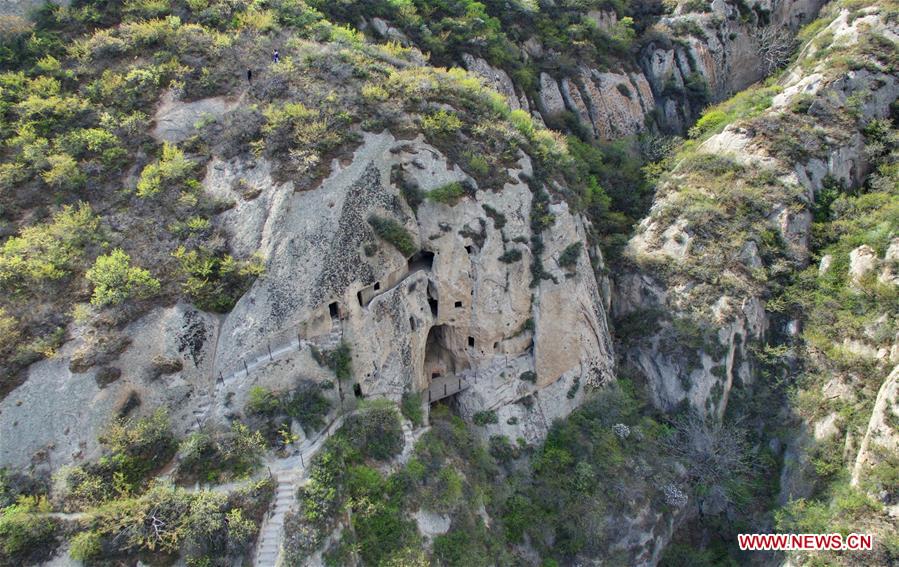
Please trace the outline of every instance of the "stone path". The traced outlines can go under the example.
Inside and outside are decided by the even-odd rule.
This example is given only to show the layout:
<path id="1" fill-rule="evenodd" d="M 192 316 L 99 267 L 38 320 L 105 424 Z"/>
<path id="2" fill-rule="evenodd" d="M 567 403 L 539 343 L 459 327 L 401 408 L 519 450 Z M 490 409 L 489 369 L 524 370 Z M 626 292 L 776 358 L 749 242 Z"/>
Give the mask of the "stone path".
<path id="1" fill-rule="evenodd" d="M 298 477 L 302 474 L 295 471 L 279 471 L 273 474 L 276 481 L 276 486 L 273 506 L 269 514 L 266 518 L 260 531 L 254 564 L 258 566 L 275 566 L 279 557 L 285 515 L 290 509 L 295 501 L 295 496 L 298 485 Z"/>
<path id="2" fill-rule="evenodd" d="M 343 424 L 347 417 L 354 415 L 355 411 L 337 417 L 321 432 L 313 439 L 307 439 L 301 446 L 297 454 L 277 461 L 278 469 L 272 469 L 272 474 L 276 481 L 275 495 L 273 504 L 263 521 L 258 538 L 256 552 L 253 563 L 255 567 L 277 567 L 281 558 L 285 515 L 295 506 L 298 489 L 308 480 L 309 467 L 315 455 L 325 443 Z M 422 428 L 414 432 L 411 423 L 403 418 L 402 423 L 404 442 L 403 450 L 398 459 L 401 464 L 410 459 L 415 442 L 430 428 Z"/>
<path id="3" fill-rule="evenodd" d="M 342 323 L 338 320 L 332 318 L 332 327 L 328 334 L 310 339 L 303 339 L 298 335 L 286 343 L 273 347 L 269 344 L 262 355 L 252 356 L 252 361 L 248 362 L 251 356 L 247 356 L 242 360 L 244 368 L 226 376 L 221 374 L 216 380 L 214 394 L 203 392 L 199 394 L 201 401 L 192 412 L 194 420 L 190 430 L 197 430 L 211 415 L 214 400 L 223 399 L 224 391 L 230 384 L 239 379 L 246 379 L 253 372 L 262 369 L 272 363 L 292 353 L 300 351 L 309 346 L 314 346 L 321 350 L 332 350 L 339 345 L 343 337 Z"/>
<path id="4" fill-rule="evenodd" d="M 307 439 L 301 446 L 297 454 L 277 461 L 277 468 L 272 468 L 272 474 L 276 481 L 276 488 L 274 502 L 261 526 L 253 565 L 257 567 L 276 567 L 281 554 L 284 518 L 286 514 L 296 502 L 297 491 L 306 479 L 311 461 L 327 440 L 343 425 L 345 418 L 355 413 L 351 412 L 337 417 L 313 439 Z"/>

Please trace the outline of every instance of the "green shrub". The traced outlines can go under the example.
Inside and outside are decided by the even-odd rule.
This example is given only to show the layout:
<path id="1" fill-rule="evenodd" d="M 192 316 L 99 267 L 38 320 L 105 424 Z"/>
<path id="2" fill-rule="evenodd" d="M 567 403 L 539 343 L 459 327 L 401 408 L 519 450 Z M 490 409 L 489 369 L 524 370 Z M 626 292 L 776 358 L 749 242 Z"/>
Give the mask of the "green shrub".
<path id="1" fill-rule="evenodd" d="M 158 556 L 175 555 L 183 548 L 187 551 L 188 564 L 197 558 L 209 554 L 220 557 L 244 553 L 258 530 L 256 523 L 247 518 L 243 510 L 229 503 L 228 494 L 206 491 L 192 493 L 180 488 L 156 484 L 140 497 L 120 499 L 106 504 L 93 511 L 90 521 L 91 530 L 103 540 L 103 549 L 116 554 L 154 553 Z"/>
<path id="2" fill-rule="evenodd" d="M 184 157 L 184 153 L 176 146 L 168 143 L 164 143 L 160 160 L 144 167 L 137 184 L 137 196 L 144 198 L 152 196 L 167 188 L 174 187 L 177 183 L 185 181 L 188 175 L 193 168 L 193 164 Z"/>
<path id="3" fill-rule="evenodd" d="M 576 266 L 582 250 L 583 246 L 582 242 L 575 242 L 565 248 L 564 250 L 560 255 L 558 261 L 559 266 L 565 268 L 573 268 Z"/>
<path id="4" fill-rule="evenodd" d="M 421 121 L 422 127 L 425 132 L 432 136 L 445 136 L 454 134 L 461 129 L 462 123 L 458 116 L 445 110 L 440 110 L 437 112 L 423 117 Z"/>
<path id="5" fill-rule="evenodd" d="M 102 553 L 102 538 L 96 532 L 90 531 L 77 533 L 70 542 L 69 553 L 70 557 L 75 560 L 85 562 L 90 560 L 99 558 Z"/>
<path id="6" fill-rule="evenodd" d="M 484 210 L 486 215 L 493 220 L 495 230 L 501 230 L 506 224 L 507 220 L 504 214 L 495 209 L 489 205 L 483 204 L 482 206 Z"/>
<path id="7" fill-rule="evenodd" d="M 475 154 L 467 151 L 465 155 L 468 161 L 468 169 L 473 176 L 487 176 L 490 172 L 490 165 L 486 158 L 482 155 Z"/>
<path id="8" fill-rule="evenodd" d="M 45 498 L 21 496 L 16 503 L 3 509 L 0 513 L 0 548 L 7 559 L 29 555 L 52 542 L 56 529 L 53 520 L 44 514 L 50 511 L 50 507 Z"/>
<path id="9" fill-rule="evenodd" d="M 518 261 L 522 258 L 523 255 L 520 249 L 514 248 L 510 248 L 497 258 L 498 260 L 504 263 L 511 264 Z"/>
<path id="10" fill-rule="evenodd" d="M 83 203 L 75 207 L 67 206 L 54 215 L 51 222 L 24 228 L 18 237 L 12 237 L 6 240 L 0 249 L 0 286 L 12 290 L 41 285 L 49 281 L 59 280 L 70 273 L 83 253 L 83 247 L 95 237 L 101 223 L 88 205 Z"/>
<path id="11" fill-rule="evenodd" d="M 397 506 L 385 502 L 377 505 L 358 509 L 356 514 L 352 515 L 352 521 L 360 556 L 366 565 L 379 565 L 392 554 L 417 543 L 417 533 L 414 522 L 406 518 L 403 513 Z"/>
<path id="12" fill-rule="evenodd" d="M 498 417 L 495 411 L 491 410 L 476 412 L 473 417 L 473 421 L 475 425 L 484 426 L 488 424 L 494 424 L 498 423 Z"/>
<path id="13" fill-rule="evenodd" d="M 368 222 L 378 236 L 393 246 L 406 257 L 412 256 L 418 249 L 411 234 L 406 230 L 404 226 L 395 220 L 381 217 L 374 215 L 368 217 Z"/>
<path id="14" fill-rule="evenodd" d="M 424 413 L 422 407 L 422 397 L 420 392 L 404 392 L 400 407 L 403 416 L 411 422 L 415 428 L 423 425 L 424 421 Z"/>
<path id="15" fill-rule="evenodd" d="M 170 460 L 176 449 L 175 439 L 171 431 L 169 419 L 164 409 L 159 409 L 149 416 L 133 419 L 120 418 L 113 421 L 106 429 L 100 438 L 101 443 L 114 455 L 113 459 L 121 463 L 123 471 L 135 482 L 166 463 Z"/>
<path id="16" fill-rule="evenodd" d="M 94 286 L 91 303 L 96 306 L 118 305 L 131 298 L 143 299 L 156 294 L 160 289 L 160 282 L 151 276 L 149 271 L 138 267 L 131 266 L 131 257 L 120 249 L 115 249 L 111 254 L 99 256 L 92 267 L 86 273 L 86 277 Z"/>
<path id="17" fill-rule="evenodd" d="M 10 356 L 14 351 L 21 337 L 19 329 L 19 323 L 15 317 L 8 315 L 4 308 L 0 306 L 0 357 L 4 358 Z"/>
<path id="18" fill-rule="evenodd" d="M 427 193 L 427 198 L 432 201 L 452 206 L 456 205 L 465 194 L 465 192 L 461 184 L 457 182 L 453 182 L 434 189 Z"/>
<path id="19" fill-rule="evenodd" d="M 443 513 L 451 512 L 459 503 L 463 495 L 463 486 L 462 477 L 453 468 L 445 467 L 439 473 L 426 487 L 424 498 L 422 503 L 425 508 L 434 512 Z"/>
<path id="20" fill-rule="evenodd" d="M 257 385 L 250 388 L 248 395 L 248 399 L 245 408 L 248 414 L 254 415 L 272 415 L 277 412 L 280 406 L 280 400 L 274 393 L 260 386 Z"/>
<path id="21" fill-rule="evenodd" d="M 520 456 L 520 452 L 517 447 L 513 446 L 507 437 L 502 435 L 493 435 L 489 441 L 489 450 L 491 455 L 500 463 L 506 463 Z"/>
<path id="22" fill-rule="evenodd" d="M 170 429 L 168 418 L 164 410 L 159 409 L 150 416 L 130 419 L 121 418 L 113 421 L 102 434 L 99 440 L 105 451 L 98 461 L 77 466 L 63 467 L 56 475 L 60 484 L 60 493 L 67 509 L 80 509 L 100 504 L 113 498 L 133 493 L 139 489 L 149 474 L 157 470 L 170 461 L 176 450 L 176 444 Z"/>
<path id="23" fill-rule="evenodd" d="M 224 313 L 230 311 L 255 280 L 264 273 L 264 264 L 258 256 L 247 260 L 238 260 L 231 256 L 203 248 L 188 250 L 182 246 L 175 250 L 172 255 L 179 263 L 180 276 L 183 280 L 182 288 L 199 309 L 220 313 Z"/>
<path id="24" fill-rule="evenodd" d="M 726 125 L 737 120 L 745 120 L 759 115 L 771 106 L 774 97 L 782 88 L 778 86 L 765 86 L 763 87 L 752 87 L 741 92 L 726 101 L 706 110 L 689 132 L 690 137 L 696 139 L 703 139 L 711 135 L 722 131 Z"/>
<path id="25" fill-rule="evenodd" d="M 404 437 L 400 422 L 399 415 L 394 405 L 385 401 L 376 400 L 366 402 L 361 406 L 359 411 L 346 420 L 344 427 L 346 436 L 353 447 L 360 452 L 363 457 L 384 461 L 400 453 L 404 445 Z"/>
<path id="26" fill-rule="evenodd" d="M 297 420 L 307 432 L 320 430 L 324 424 L 324 418 L 331 409 L 331 403 L 323 395 L 321 385 L 313 382 L 304 381 L 297 389 L 289 392 L 272 392 L 258 386 L 251 388 L 246 408 L 247 413 L 251 415 L 259 415 L 267 417 L 286 416 Z"/>
<path id="27" fill-rule="evenodd" d="M 536 131 L 536 127 L 531 116 L 526 111 L 518 109 L 511 112 L 509 118 L 510 121 L 513 125 L 525 138 L 529 139 L 533 137 Z"/>
<path id="28" fill-rule="evenodd" d="M 178 472 L 180 477 L 195 478 L 209 482 L 219 482 L 231 478 L 239 478 L 251 472 L 259 464 L 266 449 L 266 444 L 260 432 L 251 430 L 245 425 L 235 421 L 228 432 L 217 432 L 198 431 L 191 434 L 181 442 L 178 453 Z"/>
<path id="29" fill-rule="evenodd" d="M 368 84 L 363 86 L 361 93 L 364 99 L 368 102 L 383 102 L 389 99 L 390 94 L 382 85 Z"/>
<path id="30" fill-rule="evenodd" d="M 298 421 L 307 433 L 320 430 L 325 425 L 324 418 L 331 409 L 331 403 L 321 394 L 321 388 L 317 385 L 309 385 L 299 389 L 288 397 L 283 403 L 286 415 Z"/>
<path id="31" fill-rule="evenodd" d="M 52 188 L 62 191 L 73 191 L 83 186 L 86 181 L 86 176 L 81 170 L 76 160 L 69 155 L 61 153 L 48 156 L 47 159 L 50 168 L 42 173 L 43 180 Z"/>
<path id="32" fill-rule="evenodd" d="M 338 380 L 349 380 L 352 376 L 352 357 L 350 345 L 346 341 L 342 340 L 338 346 L 331 354 L 329 358 L 330 364 Z"/>

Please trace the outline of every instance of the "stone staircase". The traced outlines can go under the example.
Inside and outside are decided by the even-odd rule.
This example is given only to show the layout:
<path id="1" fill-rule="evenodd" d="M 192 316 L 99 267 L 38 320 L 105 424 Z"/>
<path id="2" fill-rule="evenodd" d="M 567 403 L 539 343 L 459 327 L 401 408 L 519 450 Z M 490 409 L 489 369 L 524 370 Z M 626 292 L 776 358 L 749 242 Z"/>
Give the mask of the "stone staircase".
<path id="1" fill-rule="evenodd" d="M 203 401 L 193 410 L 194 423 L 191 424 L 191 430 L 199 429 L 198 423 L 204 423 L 211 413 L 214 400 L 223 399 L 224 391 L 230 383 L 239 378 L 247 378 L 250 374 L 263 368 L 283 356 L 303 349 L 308 345 L 313 345 L 322 350 L 333 350 L 339 345 L 343 338 L 343 329 L 339 320 L 332 320 L 332 326 L 330 332 L 323 336 L 310 339 L 303 339 L 298 336 L 279 346 L 268 346 L 265 352 L 248 362 L 244 359 L 244 368 L 228 375 L 221 375 L 216 378 L 214 394 L 210 395 L 207 391 L 201 394 Z"/>
<path id="2" fill-rule="evenodd" d="M 258 567 L 275 567 L 280 555 L 285 515 L 291 508 L 295 502 L 297 489 L 303 471 L 286 470 L 273 472 L 276 482 L 276 486 L 273 505 L 270 509 L 259 535 L 254 565 Z"/>
<path id="3" fill-rule="evenodd" d="M 191 422 L 189 428 L 191 432 L 199 430 L 202 425 L 205 421 L 211 409 L 214 398 L 215 397 L 205 390 L 197 390 L 197 399 L 199 402 L 193 409 L 191 413 Z M 216 393 L 218 389 L 216 388 Z"/>
<path id="4" fill-rule="evenodd" d="M 337 431 L 350 414 L 337 416 L 330 424 L 315 437 L 305 439 L 294 456 L 279 460 L 280 468 L 271 472 L 276 482 L 274 502 L 264 520 L 259 533 L 253 565 L 257 567 L 275 567 L 280 557 L 285 515 L 295 504 L 298 490 L 305 480 L 308 472 L 308 466 L 317 452 L 323 446 L 327 439 Z"/>
<path id="5" fill-rule="evenodd" d="M 339 345 L 343 337 L 343 331 L 342 326 L 339 321 L 335 322 L 332 322 L 332 327 L 330 332 L 322 337 L 314 339 L 314 342 L 319 349 L 324 350 L 333 350 Z"/>
<path id="6" fill-rule="evenodd" d="M 427 427 L 420 428 L 417 432 L 413 431 L 412 422 L 403 418 L 401 422 L 404 439 L 404 446 L 402 451 L 398 458 L 398 464 L 406 464 L 412 456 L 415 444 L 421 436 L 431 429 Z"/>

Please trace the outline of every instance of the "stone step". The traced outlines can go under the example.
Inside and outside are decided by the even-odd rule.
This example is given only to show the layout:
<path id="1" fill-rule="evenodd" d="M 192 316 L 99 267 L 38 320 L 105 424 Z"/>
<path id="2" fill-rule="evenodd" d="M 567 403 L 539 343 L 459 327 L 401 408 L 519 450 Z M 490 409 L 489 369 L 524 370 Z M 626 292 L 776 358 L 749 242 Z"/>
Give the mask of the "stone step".
<path id="1" fill-rule="evenodd" d="M 264 543 L 261 549 L 261 553 L 277 552 L 279 546 L 277 541 L 271 539 L 271 541 Z"/>

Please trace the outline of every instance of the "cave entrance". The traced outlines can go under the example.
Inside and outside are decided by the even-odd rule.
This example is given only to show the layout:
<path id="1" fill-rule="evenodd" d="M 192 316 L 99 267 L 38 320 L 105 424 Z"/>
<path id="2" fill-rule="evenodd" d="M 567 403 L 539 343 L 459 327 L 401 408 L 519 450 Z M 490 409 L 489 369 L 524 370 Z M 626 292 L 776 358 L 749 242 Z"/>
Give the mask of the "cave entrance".
<path id="1" fill-rule="evenodd" d="M 418 270 L 424 270 L 429 271 L 432 269 L 435 256 L 433 252 L 422 250 L 411 257 L 408 262 L 408 272 L 411 273 Z"/>
<path id="2" fill-rule="evenodd" d="M 338 319 L 340 314 L 339 306 L 338 302 L 333 302 L 329 304 L 329 314 L 332 319 Z"/>
<path id="3" fill-rule="evenodd" d="M 458 340 L 452 328 L 445 325 L 439 325 L 431 328 L 428 334 L 425 351 L 424 372 L 427 377 L 427 397 L 429 405 L 450 397 L 468 386 L 461 374 L 467 367 L 467 363 L 457 357 L 452 347 Z"/>
<path id="4" fill-rule="evenodd" d="M 438 316 L 438 312 L 439 306 L 437 290 L 435 285 L 429 279 L 427 289 L 427 294 L 428 302 L 432 316 L 436 319 Z"/>
<path id="5" fill-rule="evenodd" d="M 359 383 L 355 383 L 353 387 L 354 396 L 358 399 L 363 399 L 363 395 L 362 391 L 361 386 Z"/>

